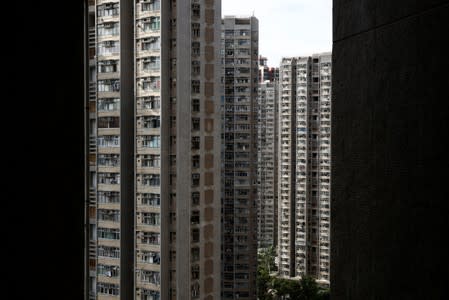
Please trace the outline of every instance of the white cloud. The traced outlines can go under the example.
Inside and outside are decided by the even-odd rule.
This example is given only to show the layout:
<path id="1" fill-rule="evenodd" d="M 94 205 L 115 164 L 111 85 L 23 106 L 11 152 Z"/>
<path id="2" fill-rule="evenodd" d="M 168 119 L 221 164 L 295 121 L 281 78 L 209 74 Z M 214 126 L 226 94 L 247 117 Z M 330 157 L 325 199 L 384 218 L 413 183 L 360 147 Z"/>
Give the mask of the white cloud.
<path id="1" fill-rule="evenodd" d="M 222 15 L 253 15 L 259 19 L 259 53 L 268 58 L 268 64 L 271 66 L 278 66 L 282 56 L 295 56 L 330 51 L 332 47 L 332 0 L 226 0 L 222 0 Z"/>

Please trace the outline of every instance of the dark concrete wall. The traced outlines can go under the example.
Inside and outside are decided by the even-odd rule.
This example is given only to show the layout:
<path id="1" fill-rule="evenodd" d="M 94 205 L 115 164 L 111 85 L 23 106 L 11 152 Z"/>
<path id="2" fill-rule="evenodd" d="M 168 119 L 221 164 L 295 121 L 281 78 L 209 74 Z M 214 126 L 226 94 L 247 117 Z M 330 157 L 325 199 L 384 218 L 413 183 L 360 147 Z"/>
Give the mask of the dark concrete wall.
<path id="1" fill-rule="evenodd" d="M 134 185 L 135 156 L 134 123 L 135 118 L 134 81 L 134 1 L 130 0 L 121 0 L 120 3 L 120 182 L 120 272 L 120 299 L 125 300 L 129 300 L 134 299 L 135 259 L 134 219 L 135 215 L 134 206 L 135 206 L 134 199 L 135 194 Z"/>
<path id="2" fill-rule="evenodd" d="M 448 299 L 448 222 L 449 182 L 448 177 L 449 151 L 444 142 L 449 138 L 449 33 L 449 1 L 333 0 L 333 50 L 332 173 L 331 295 L 333 299 Z"/>
<path id="3" fill-rule="evenodd" d="M 4 273 L 6 282 L 2 282 L 6 289 L 3 298 L 83 299 L 84 249 L 83 229 L 84 211 L 84 117 L 83 15 L 83 1 L 54 2 L 29 2 L 25 10 L 23 3 L 14 2 L 10 10 L 20 12 L 22 22 L 17 22 L 13 30 L 4 30 L 4 37 L 10 44 L 5 55 L 4 72 L 7 76 L 3 83 L 4 88 L 2 146 L 4 175 L 2 185 L 2 242 Z M 64 34 L 54 34 L 60 26 L 64 26 Z M 29 46 L 25 46 L 23 35 L 28 29 L 27 42 Z M 65 13 L 55 13 L 55 7 Z M 30 72 L 34 75 L 24 75 Z"/>

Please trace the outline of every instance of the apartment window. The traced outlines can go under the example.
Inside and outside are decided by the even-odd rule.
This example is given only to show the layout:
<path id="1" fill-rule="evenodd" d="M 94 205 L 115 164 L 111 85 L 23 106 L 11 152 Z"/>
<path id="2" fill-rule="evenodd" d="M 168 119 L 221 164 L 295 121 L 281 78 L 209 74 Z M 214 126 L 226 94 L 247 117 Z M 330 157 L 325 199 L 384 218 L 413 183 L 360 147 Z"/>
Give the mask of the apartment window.
<path id="1" fill-rule="evenodd" d="M 197 247 L 193 247 L 195 248 L 191 248 L 191 261 L 194 262 L 199 260 L 200 256 L 200 249 Z"/>
<path id="2" fill-rule="evenodd" d="M 161 45 L 159 37 L 150 37 L 148 38 L 144 38 L 140 40 L 141 46 L 141 50 L 144 51 L 156 51 L 160 50 L 160 45 Z"/>
<path id="3" fill-rule="evenodd" d="M 138 84 L 142 86 L 142 90 L 147 91 L 156 91 L 160 90 L 160 83 L 161 85 L 160 77 L 154 76 L 149 76 L 151 77 L 142 78 L 140 82 Z"/>
<path id="4" fill-rule="evenodd" d="M 98 173 L 98 183 L 101 184 L 120 184 L 120 173 Z"/>
<path id="5" fill-rule="evenodd" d="M 170 116 L 169 121 L 169 126 L 171 129 L 175 129 L 176 127 L 176 116 Z"/>
<path id="6" fill-rule="evenodd" d="M 107 79 L 103 80 L 99 80 L 98 83 L 98 92 L 119 92 L 120 90 L 120 81 L 117 79 Z"/>
<path id="7" fill-rule="evenodd" d="M 191 84 L 192 92 L 193 93 L 200 93 L 200 81 L 198 80 L 192 80 Z"/>
<path id="8" fill-rule="evenodd" d="M 160 30 L 160 17 L 149 17 L 151 18 L 146 18 L 142 20 L 143 22 L 143 31 L 146 32 L 151 32 Z"/>
<path id="9" fill-rule="evenodd" d="M 195 76 L 201 75 L 200 74 L 200 61 L 195 61 L 197 60 L 193 61 L 192 62 L 192 75 Z"/>
<path id="10" fill-rule="evenodd" d="M 120 218 L 120 211 L 118 210 L 103 209 L 99 209 L 98 212 L 98 218 L 100 221 L 104 221 L 119 222 Z"/>
<path id="11" fill-rule="evenodd" d="M 174 32 L 172 33 L 176 32 L 176 25 L 177 19 L 175 18 L 171 18 L 170 21 L 170 28 L 171 32 Z"/>
<path id="12" fill-rule="evenodd" d="M 201 17 L 200 16 L 200 5 L 198 4 L 192 4 L 192 17 L 197 18 Z"/>
<path id="13" fill-rule="evenodd" d="M 199 56 L 200 54 L 200 42 L 192 42 L 192 47 L 190 48 L 192 48 L 191 52 L 193 56 Z"/>
<path id="14" fill-rule="evenodd" d="M 192 37 L 194 38 L 198 38 L 200 35 L 200 24 L 198 23 L 192 23 L 191 27 L 192 31 Z"/>
<path id="15" fill-rule="evenodd" d="M 97 249 L 98 256 L 102 257 L 115 258 L 117 259 L 120 258 L 120 249 L 116 247 L 100 246 L 98 246 L 98 251 Z"/>
<path id="16" fill-rule="evenodd" d="M 250 55 L 250 53 L 249 49 L 238 49 L 238 54 L 241 55 Z"/>
<path id="17" fill-rule="evenodd" d="M 200 148 L 200 137 L 198 136 L 193 136 L 191 139 L 192 146 L 192 150 L 199 150 Z"/>
<path id="18" fill-rule="evenodd" d="M 170 241 L 171 243 L 175 243 L 176 241 L 176 232 L 170 232 Z"/>
<path id="19" fill-rule="evenodd" d="M 143 193 L 141 196 L 141 201 L 142 205 L 155 206 L 160 206 L 160 196 L 159 194 L 151 193 Z"/>
<path id="20" fill-rule="evenodd" d="M 141 10 L 144 11 L 153 11 L 160 10 L 160 0 L 142 0 L 141 3 Z"/>
<path id="21" fill-rule="evenodd" d="M 98 128 L 119 128 L 119 117 L 99 117 L 98 120 Z"/>
<path id="22" fill-rule="evenodd" d="M 200 193 L 198 192 L 192 192 L 191 197 L 192 201 L 192 205 L 199 205 L 200 201 Z"/>
<path id="23" fill-rule="evenodd" d="M 141 260 L 144 262 L 152 264 L 156 264 L 159 265 L 160 263 L 160 253 L 156 252 L 148 251 L 142 251 L 141 256 Z"/>
<path id="24" fill-rule="evenodd" d="M 198 99 L 192 99 L 192 112 L 199 112 L 200 110 L 200 100 Z"/>
<path id="25" fill-rule="evenodd" d="M 194 244 L 195 243 L 199 242 L 200 238 L 200 233 L 198 228 L 195 228 L 191 230 L 191 240 Z"/>
<path id="26" fill-rule="evenodd" d="M 104 265 L 100 264 L 97 267 L 97 274 L 109 277 L 118 277 L 119 275 L 119 266 Z"/>
<path id="27" fill-rule="evenodd" d="M 159 70 L 160 68 L 160 57 L 158 56 L 151 56 L 142 59 L 142 70 L 145 71 L 152 71 Z"/>
<path id="28" fill-rule="evenodd" d="M 145 155 L 141 156 L 141 166 L 144 167 L 155 167 L 159 168 L 161 162 L 160 155 Z"/>
<path id="29" fill-rule="evenodd" d="M 160 175 L 158 174 L 145 174 L 143 175 L 142 176 L 142 184 L 145 186 L 160 186 Z"/>
<path id="30" fill-rule="evenodd" d="M 98 72 L 101 73 L 110 73 L 117 72 L 118 70 L 118 65 L 119 61 L 117 60 L 104 60 L 98 62 Z"/>
<path id="31" fill-rule="evenodd" d="M 160 128 L 160 116 L 144 116 L 143 119 L 143 128 L 152 129 L 156 128 Z"/>
<path id="32" fill-rule="evenodd" d="M 160 100 L 160 96 L 152 96 L 148 97 L 143 97 L 142 100 L 142 108 L 145 109 L 160 109 L 160 104 L 161 104 Z"/>
<path id="33" fill-rule="evenodd" d="M 120 41 L 104 41 L 98 43 L 98 54 L 101 55 L 109 55 L 118 54 L 120 49 L 119 42 Z"/>
<path id="34" fill-rule="evenodd" d="M 161 300 L 160 292 L 155 291 L 146 289 L 142 289 L 141 296 L 141 300 Z"/>
<path id="35" fill-rule="evenodd" d="M 249 46 L 250 44 L 250 40 L 244 39 L 239 39 L 238 41 L 238 45 L 241 46 Z"/>
<path id="36" fill-rule="evenodd" d="M 196 225 L 200 223 L 200 212 L 197 210 L 195 210 L 191 212 L 191 223 L 192 225 Z"/>
<path id="37" fill-rule="evenodd" d="M 200 270 L 199 265 L 193 265 L 191 268 L 191 278 L 192 280 L 197 279 L 199 279 Z"/>
<path id="38" fill-rule="evenodd" d="M 148 148 L 160 148 L 160 136 L 156 135 L 145 135 L 143 136 L 142 137 L 142 146 Z"/>
<path id="39" fill-rule="evenodd" d="M 108 111 L 115 111 L 119 110 L 120 104 L 120 99 L 118 98 L 99 98 L 97 102 L 97 107 L 98 111 L 103 111 L 101 112 Z"/>
<path id="40" fill-rule="evenodd" d="M 193 131 L 197 131 L 200 130 L 200 118 L 192 118 L 192 129 Z"/>
<path id="41" fill-rule="evenodd" d="M 114 167 L 119 166 L 119 162 L 120 162 L 119 158 L 119 154 L 98 154 L 97 163 L 100 166 Z"/>
<path id="42" fill-rule="evenodd" d="M 200 166 L 200 157 L 199 155 L 195 155 L 193 156 L 192 157 L 192 168 L 199 168 Z"/>
<path id="43" fill-rule="evenodd" d="M 141 281 L 145 283 L 149 283 L 157 285 L 160 285 L 160 273 L 158 272 L 145 270 L 141 270 Z"/>
<path id="44" fill-rule="evenodd" d="M 199 186 L 200 182 L 200 175 L 199 173 L 196 173 L 192 174 L 192 187 L 196 187 Z"/>
<path id="45" fill-rule="evenodd" d="M 119 285 L 107 283 L 99 282 L 97 284 L 97 292 L 98 294 L 102 294 L 118 296 L 119 294 Z"/>
<path id="46" fill-rule="evenodd" d="M 160 233 L 150 232 L 142 232 L 141 235 L 142 235 L 141 240 L 142 243 L 145 244 L 160 245 Z"/>
<path id="47" fill-rule="evenodd" d="M 143 224 L 155 226 L 160 225 L 160 214 L 158 213 L 143 213 L 142 216 L 142 222 Z"/>
<path id="48" fill-rule="evenodd" d="M 120 201 L 120 197 L 119 192 L 106 191 L 102 191 L 97 193 L 98 202 L 101 203 L 119 203 Z"/>
<path id="49" fill-rule="evenodd" d="M 98 36 L 117 36 L 119 33 L 119 23 L 117 22 L 106 22 L 97 25 L 97 32 Z"/>
<path id="50" fill-rule="evenodd" d="M 176 213 L 172 212 L 170 212 L 169 215 L 170 224 L 175 224 L 176 220 Z"/>
<path id="51" fill-rule="evenodd" d="M 97 17 L 104 17 L 115 16 L 119 15 L 119 3 L 105 3 L 107 4 L 99 5 L 97 7 Z"/>
<path id="52" fill-rule="evenodd" d="M 119 229 L 105 228 L 98 227 L 97 234 L 98 238 L 102 239 L 106 239 L 119 240 L 120 238 L 120 233 Z"/>

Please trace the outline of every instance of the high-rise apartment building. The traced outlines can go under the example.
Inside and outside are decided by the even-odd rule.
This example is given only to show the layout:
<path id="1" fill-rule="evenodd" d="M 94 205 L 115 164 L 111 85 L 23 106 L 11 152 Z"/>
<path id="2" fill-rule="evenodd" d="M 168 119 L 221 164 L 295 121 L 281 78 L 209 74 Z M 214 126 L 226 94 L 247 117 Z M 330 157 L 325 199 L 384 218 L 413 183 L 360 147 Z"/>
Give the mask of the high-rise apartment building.
<path id="1" fill-rule="evenodd" d="M 245 17 L 225 16 L 222 22 L 222 54 L 223 72 L 222 127 L 222 203 L 223 207 L 222 224 L 222 299 L 255 299 L 256 295 L 257 235 L 256 232 L 256 179 L 257 150 L 256 137 L 256 117 L 258 65 L 258 20 L 254 17 Z"/>
<path id="2" fill-rule="evenodd" d="M 279 245 L 278 253 L 280 277 L 300 277 L 304 275 L 309 275 L 324 283 L 329 283 L 330 244 L 330 186 L 331 164 L 330 144 L 331 138 L 331 53 L 314 54 L 310 57 L 291 57 L 282 59 L 280 69 L 280 125 L 279 158 L 280 162 L 279 171 Z"/>
<path id="3" fill-rule="evenodd" d="M 257 170 L 257 222 L 258 248 L 265 248 L 277 245 L 277 221 L 278 175 L 278 111 L 278 81 L 271 82 L 259 83 L 257 102 L 257 129 L 258 133 L 257 144 L 258 157 Z"/>
<path id="4" fill-rule="evenodd" d="M 220 48 L 221 0 L 136 0 L 89 0 L 88 31 L 89 97 L 86 101 L 86 131 L 88 166 L 86 185 L 86 299 L 135 299 L 139 300 L 178 299 L 220 299 L 221 214 L 220 193 Z"/>
<path id="5" fill-rule="evenodd" d="M 263 82 L 268 81 L 272 82 L 279 79 L 279 68 L 277 67 L 269 67 L 267 63 L 267 58 L 262 56 L 259 56 L 259 82 L 261 83 L 265 83 Z"/>

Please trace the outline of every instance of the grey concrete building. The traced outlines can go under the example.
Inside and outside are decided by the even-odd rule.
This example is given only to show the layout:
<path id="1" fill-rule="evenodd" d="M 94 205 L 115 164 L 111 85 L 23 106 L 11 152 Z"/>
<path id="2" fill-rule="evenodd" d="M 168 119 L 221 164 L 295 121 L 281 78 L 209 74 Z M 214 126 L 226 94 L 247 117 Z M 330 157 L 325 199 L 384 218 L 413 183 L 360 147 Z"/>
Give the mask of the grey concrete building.
<path id="1" fill-rule="evenodd" d="M 254 17 L 247 17 L 225 16 L 222 22 L 222 57 L 223 69 L 222 130 L 222 257 L 222 299 L 255 299 L 256 295 L 257 235 L 256 212 L 256 167 L 257 162 L 256 125 L 257 84 L 258 70 L 258 20 Z"/>
<path id="2" fill-rule="evenodd" d="M 279 276 L 288 278 L 308 275 L 313 277 L 323 284 L 329 284 L 330 274 L 330 191 L 331 159 L 330 152 L 331 130 L 331 53 L 323 53 L 310 56 L 283 58 L 280 65 L 279 138 L 279 204 L 278 219 L 279 223 L 278 244 L 278 256 Z"/>
<path id="3" fill-rule="evenodd" d="M 257 101 L 257 150 L 258 154 L 257 171 L 257 219 L 258 249 L 276 246 L 277 242 L 277 230 L 278 226 L 277 222 L 278 176 L 278 114 L 279 110 L 278 95 L 278 81 L 259 83 Z"/>
<path id="4" fill-rule="evenodd" d="M 220 40 L 221 0 L 170 1 L 152 0 L 90 0 L 88 20 L 89 38 L 90 93 L 86 103 L 87 147 L 89 166 L 86 176 L 86 197 L 88 230 L 86 238 L 86 299 L 220 299 L 220 235 L 220 97 Z"/>
<path id="5" fill-rule="evenodd" d="M 448 57 L 447 29 L 449 24 L 449 0 L 425 1 L 383 0 L 351 1 L 333 0 L 333 59 L 332 156 L 331 289 L 332 299 L 449 299 L 449 271 L 447 235 L 449 228 L 448 176 L 447 169 L 449 162 L 447 139 L 449 130 Z"/>

